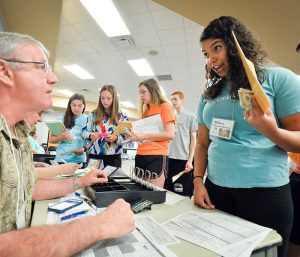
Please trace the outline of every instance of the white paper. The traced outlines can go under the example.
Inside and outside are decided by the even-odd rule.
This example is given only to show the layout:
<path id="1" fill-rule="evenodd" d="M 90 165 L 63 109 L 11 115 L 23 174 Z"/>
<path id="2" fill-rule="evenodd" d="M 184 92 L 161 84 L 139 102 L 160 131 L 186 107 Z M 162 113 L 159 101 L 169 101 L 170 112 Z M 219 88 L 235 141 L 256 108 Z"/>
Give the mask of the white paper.
<path id="1" fill-rule="evenodd" d="M 252 251 L 271 230 L 271 229 L 249 222 L 240 218 L 216 211 L 208 211 L 198 212 L 190 211 L 166 222 L 164 226 L 169 232 L 176 236 L 210 250 L 219 254 L 225 257 L 231 257 L 250 256 Z"/>
<path id="2" fill-rule="evenodd" d="M 178 194 L 169 192 L 170 191 L 167 191 L 165 204 L 172 205 L 173 205 L 187 198 L 187 197 L 182 196 Z"/>
<path id="3" fill-rule="evenodd" d="M 132 122 L 132 125 L 134 133 L 149 133 L 162 132 L 164 129 L 161 119 L 160 115 L 158 114 L 145 118 L 141 119 L 137 121 Z"/>
<path id="4" fill-rule="evenodd" d="M 136 220 L 136 226 L 146 235 L 149 240 L 156 243 L 160 245 L 168 245 L 175 244 L 179 243 L 179 240 L 178 240 L 172 235 L 167 231 L 151 217 L 147 216 L 143 217 L 138 217 Z"/>

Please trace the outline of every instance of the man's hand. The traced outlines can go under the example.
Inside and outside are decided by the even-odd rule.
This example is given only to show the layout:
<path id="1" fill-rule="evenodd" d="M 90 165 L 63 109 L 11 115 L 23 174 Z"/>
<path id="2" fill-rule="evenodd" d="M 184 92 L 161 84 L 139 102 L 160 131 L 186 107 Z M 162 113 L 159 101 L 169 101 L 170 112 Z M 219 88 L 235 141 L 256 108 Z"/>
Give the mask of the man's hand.
<path id="1" fill-rule="evenodd" d="M 58 166 L 54 166 L 57 167 L 58 170 L 59 168 L 60 174 L 71 174 L 75 172 L 75 171 L 81 167 L 81 165 L 76 163 L 70 163 L 66 164 L 62 164 Z"/>
<path id="2" fill-rule="evenodd" d="M 34 163 L 34 167 L 49 167 L 50 165 L 46 163 L 42 162 L 32 162 Z"/>
<path id="3" fill-rule="evenodd" d="M 82 189 L 82 187 L 84 187 L 89 186 L 95 184 L 100 184 L 105 183 L 108 181 L 107 174 L 103 171 L 96 169 L 92 169 L 92 170 L 85 175 L 85 176 L 78 178 L 78 181 Z"/>
<path id="4" fill-rule="evenodd" d="M 135 222 L 134 220 L 133 213 L 130 208 L 130 204 L 126 202 L 122 199 L 117 199 L 117 200 L 106 208 L 106 210 L 98 217 L 105 218 L 100 221 L 104 225 L 103 232 L 106 238 L 118 238 L 123 236 L 129 233 L 134 230 L 135 226 Z"/>

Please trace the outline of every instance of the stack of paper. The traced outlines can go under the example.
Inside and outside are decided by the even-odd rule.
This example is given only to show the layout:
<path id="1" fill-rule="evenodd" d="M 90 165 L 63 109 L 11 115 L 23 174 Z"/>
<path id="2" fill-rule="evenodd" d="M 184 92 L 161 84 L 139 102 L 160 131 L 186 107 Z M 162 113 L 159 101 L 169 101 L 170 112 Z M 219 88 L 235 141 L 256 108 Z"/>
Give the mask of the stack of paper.
<path id="1" fill-rule="evenodd" d="M 258 103 L 263 112 L 266 113 L 270 107 L 270 102 L 267 96 L 257 78 L 257 77 L 254 66 L 252 62 L 246 58 L 237 40 L 233 31 L 232 32 L 232 33 L 239 55 L 241 59 L 247 76 L 253 92 Z"/>

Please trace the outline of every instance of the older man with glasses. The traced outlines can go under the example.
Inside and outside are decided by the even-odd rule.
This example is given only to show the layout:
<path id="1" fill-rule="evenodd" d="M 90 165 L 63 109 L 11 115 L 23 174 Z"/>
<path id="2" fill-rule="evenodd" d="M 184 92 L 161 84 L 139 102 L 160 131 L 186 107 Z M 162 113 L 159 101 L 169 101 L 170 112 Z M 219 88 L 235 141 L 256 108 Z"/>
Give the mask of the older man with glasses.
<path id="1" fill-rule="evenodd" d="M 33 172 L 32 156 L 27 138 L 30 128 L 24 121 L 24 117 L 52 107 L 51 95 L 53 87 L 58 81 L 48 62 L 48 52 L 42 43 L 29 36 L 15 33 L 0 32 L 0 93 L 1 97 L 0 106 L 0 224 L 0 250 L 1 256 L 38 256 L 42 255 L 53 256 L 71 256 L 99 240 L 123 236 L 134 228 L 133 215 L 127 203 L 122 200 L 118 200 L 110 206 L 101 214 L 97 216 L 78 220 L 71 223 L 32 228 L 28 228 L 31 215 L 31 205 L 33 200 L 41 200 L 59 197 L 74 191 L 75 188 L 88 186 L 95 183 L 102 183 L 108 181 L 105 173 L 95 169 L 83 177 L 77 179 L 57 180 L 38 180 Z"/>

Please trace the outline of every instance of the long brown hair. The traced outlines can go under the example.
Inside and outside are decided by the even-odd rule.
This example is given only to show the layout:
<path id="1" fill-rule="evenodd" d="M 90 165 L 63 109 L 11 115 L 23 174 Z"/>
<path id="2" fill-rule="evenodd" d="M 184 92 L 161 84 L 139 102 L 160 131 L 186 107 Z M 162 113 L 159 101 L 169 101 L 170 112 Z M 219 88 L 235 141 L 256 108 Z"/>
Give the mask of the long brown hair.
<path id="1" fill-rule="evenodd" d="M 163 103 L 167 102 L 166 98 L 163 96 L 157 81 L 155 79 L 151 78 L 149 79 L 147 79 L 139 83 L 139 87 L 143 85 L 144 86 L 147 88 L 150 93 L 151 97 L 151 102 L 155 105 L 159 105 Z M 140 112 L 142 116 L 143 119 L 145 116 L 146 111 L 149 109 L 149 104 L 144 104 L 140 99 Z"/>
<path id="2" fill-rule="evenodd" d="M 101 102 L 101 93 L 105 91 L 107 91 L 110 93 L 111 93 L 113 99 L 112 104 L 110 108 L 110 123 L 113 124 L 117 124 L 118 122 L 119 102 L 116 89 L 115 86 L 107 84 L 103 86 L 100 91 L 98 104 L 96 110 L 94 110 L 96 117 L 94 121 L 95 126 L 96 125 L 100 123 L 104 118 L 105 114 L 105 109 Z"/>
<path id="3" fill-rule="evenodd" d="M 70 98 L 68 102 L 68 105 L 66 111 L 64 115 L 64 124 L 66 128 L 72 128 L 75 124 L 75 120 L 76 116 L 73 113 L 71 109 L 71 104 L 73 100 L 81 100 L 84 106 L 83 112 L 81 113 L 84 113 L 86 106 L 86 104 L 84 96 L 80 94 L 73 94 Z"/>

